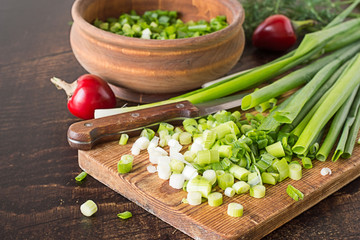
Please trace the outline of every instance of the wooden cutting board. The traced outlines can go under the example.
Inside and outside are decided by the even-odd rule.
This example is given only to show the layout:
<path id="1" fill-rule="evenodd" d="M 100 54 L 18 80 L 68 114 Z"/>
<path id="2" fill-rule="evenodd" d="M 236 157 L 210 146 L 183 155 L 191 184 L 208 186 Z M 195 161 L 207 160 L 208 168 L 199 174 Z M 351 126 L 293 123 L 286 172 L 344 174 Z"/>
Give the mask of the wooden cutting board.
<path id="1" fill-rule="evenodd" d="M 196 239 L 259 239 L 279 227 L 347 184 L 352 181 L 360 175 L 360 146 L 356 146 L 351 159 L 341 159 L 334 163 L 329 160 L 325 162 L 313 161 L 314 167 L 310 169 L 303 169 L 303 178 L 298 181 L 287 179 L 274 186 L 267 186 L 266 197 L 261 199 L 251 198 L 249 194 L 237 195 L 231 198 L 224 196 L 224 203 L 218 207 L 212 207 L 205 203 L 198 206 L 192 206 L 181 202 L 186 195 L 185 191 L 172 189 L 167 181 L 159 179 L 156 173 L 147 172 L 147 166 L 151 164 L 148 159 L 148 155 L 146 151 L 135 157 L 133 169 L 130 173 L 122 175 L 117 173 L 117 164 L 122 154 L 129 154 L 134 139 L 130 139 L 126 146 L 121 146 L 116 142 L 103 143 L 88 151 L 78 151 L 79 164 L 82 169 L 99 181 L 174 227 Z M 227 215 L 227 205 L 231 202 L 238 202 L 244 206 L 244 215 L 240 218 L 234 218 Z M 305 194 L 304 200 L 296 202 L 286 194 L 286 188 L 290 183 Z M 324 166 L 333 170 L 331 175 L 323 176 L 319 173 Z"/>

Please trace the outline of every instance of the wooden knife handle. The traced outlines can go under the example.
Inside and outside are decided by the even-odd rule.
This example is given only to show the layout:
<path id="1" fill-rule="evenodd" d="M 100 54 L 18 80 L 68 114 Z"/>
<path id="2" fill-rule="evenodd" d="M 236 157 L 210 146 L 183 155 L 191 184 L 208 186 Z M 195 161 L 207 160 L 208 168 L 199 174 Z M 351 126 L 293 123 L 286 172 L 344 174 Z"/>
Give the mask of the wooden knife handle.
<path id="1" fill-rule="evenodd" d="M 183 118 L 188 118 L 197 117 L 199 113 L 199 109 L 187 101 L 173 103 L 164 105 L 115 115 L 101 118 L 76 122 L 69 127 L 67 135 L 68 137 L 68 141 L 71 147 L 82 150 L 90 150 L 96 143 L 101 142 L 119 139 L 120 135 L 122 132 L 146 126 L 150 124 L 163 122 L 170 119 Z"/>

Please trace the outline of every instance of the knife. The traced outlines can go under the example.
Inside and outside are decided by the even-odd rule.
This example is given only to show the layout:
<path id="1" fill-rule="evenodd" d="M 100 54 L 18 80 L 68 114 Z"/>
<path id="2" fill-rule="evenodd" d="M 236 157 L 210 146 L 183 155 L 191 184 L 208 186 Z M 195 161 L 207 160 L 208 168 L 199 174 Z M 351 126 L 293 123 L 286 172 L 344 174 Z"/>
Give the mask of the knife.
<path id="1" fill-rule="evenodd" d="M 132 136 L 139 133 L 144 128 L 154 128 L 161 122 L 167 122 L 180 121 L 189 118 L 200 118 L 217 112 L 221 110 L 227 110 L 241 106 L 242 98 L 247 94 L 243 93 L 221 98 L 198 104 L 193 104 L 188 101 L 181 101 L 164 105 L 133 111 L 100 118 L 82 121 L 74 123 L 69 127 L 67 134 L 68 143 L 73 148 L 81 150 L 89 150 L 96 144 L 103 142 L 120 139 L 119 138 L 121 134 L 126 133 Z"/>

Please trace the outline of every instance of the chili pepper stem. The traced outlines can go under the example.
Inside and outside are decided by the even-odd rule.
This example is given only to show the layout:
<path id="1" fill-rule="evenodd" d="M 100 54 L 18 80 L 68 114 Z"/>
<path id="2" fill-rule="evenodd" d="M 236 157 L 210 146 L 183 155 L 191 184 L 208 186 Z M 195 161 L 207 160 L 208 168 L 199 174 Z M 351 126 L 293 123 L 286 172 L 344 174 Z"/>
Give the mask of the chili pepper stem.
<path id="1" fill-rule="evenodd" d="M 316 23 L 316 21 L 311 19 L 310 20 L 294 21 L 292 20 L 291 22 L 295 32 L 298 32 L 306 28 L 314 26 Z"/>
<path id="2" fill-rule="evenodd" d="M 56 77 L 53 77 L 50 79 L 53 84 L 60 90 L 62 90 L 61 89 L 65 91 L 68 98 L 70 98 L 73 94 L 74 93 L 76 88 L 77 88 L 77 81 L 71 82 L 73 83 L 68 83 Z"/>

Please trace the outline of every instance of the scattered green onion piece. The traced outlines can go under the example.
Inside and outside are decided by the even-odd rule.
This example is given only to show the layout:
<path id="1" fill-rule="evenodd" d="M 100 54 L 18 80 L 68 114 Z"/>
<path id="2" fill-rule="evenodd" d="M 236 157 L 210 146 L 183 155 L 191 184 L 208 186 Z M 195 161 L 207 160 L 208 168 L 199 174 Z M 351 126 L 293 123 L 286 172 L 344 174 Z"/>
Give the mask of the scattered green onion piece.
<path id="1" fill-rule="evenodd" d="M 251 186 L 255 186 L 256 185 L 261 184 L 261 178 L 258 174 L 257 172 L 253 172 L 248 175 L 248 179 L 247 183 Z"/>
<path id="2" fill-rule="evenodd" d="M 128 141 L 129 137 L 129 135 L 127 134 L 121 134 L 119 141 L 119 145 L 126 145 Z"/>
<path id="3" fill-rule="evenodd" d="M 184 162 L 181 161 L 177 159 L 171 159 L 170 162 L 170 167 L 172 172 L 177 173 L 182 173 L 183 170 L 185 166 Z"/>
<path id="4" fill-rule="evenodd" d="M 93 214 L 97 212 L 98 208 L 95 202 L 91 200 L 88 200 L 80 206 L 80 210 L 83 215 L 89 217 L 93 215 Z"/>
<path id="5" fill-rule="evenodd" d="M 220 162 L 221 165 L 224 170 L 228 170 L 232 164 L 232 162 L 227 158 L 223 158 Z"/>
<path id="6" fill-rule="evenodd" d="M 261 175 L 262 181 L 263 183 L 268 184 L 275 185 L 277 181 L 276 180 L 276 179 L 272 174 L 267 172 L 263 172 Z"/>
<path id="7" fill-rule="evenodd" d="M 289 184 L 286 190 L 287 194 L 296 201 L 298 201 L 300 199 L 302 200 L 304 198 L 304 194 L 300 191 L 294 187 L 290 184 Z"/>
<path id="8" fill-rule="evenodd" d="M 196 153 L 195 153 L 191 151 L 186 151 L 183 156 L 184 156 L 184 159 L 188 162 L 193 162 L 196 157 Z"/>
<path id="9" fill-rule="evenodd" d="M 221 189 L 225 190 L 227 187 L 231 187 L 234 183 L 234 176 L 232 174 L 228 173 L 225 172 L 225 173 L 219 176 L 217 180 L 218 180 L 218 185 Z"/>
<path id="10" fill-rule="evenodd" d="M 272 174 L 275 179 L 277 183 L 278 181 L 279 183 L 279 177 L 280 175 L 278 173 L 270 172 L 271 176 Z"/>
<path id="11" fill-rule="evenodd" d="M 197 152 L 197 157 L 193 161 L 201 166 L 205 166 L 205 165 L 217 162 L 219 162 L 219 154 L 217 150 L 212 149 L 210 150 L 201 150 Z"/>
<path id="12" fill-rule="evenodd" d="M 220 206 L 223 202 L 223 195 L 219 192 L 213 192 L 208 195 L 208 204 L 211 206 Z"/>
<path id="13" fill-rule="evenodd" d="M 171 124 L 163 122 L 162 121 L 159 125 L 159 127 L 157 131 L 158 133 L 164 130 L 169 131 L 167 132 L 172 131 L 174 130 L 174 126 Z M 152 129 L 145 129 L 150 132 L 151 132 L 150 130 Z"/>
<path id="14" fill-rule="evenodd" d="M 236 194 L 240 194 L 247 193 L 249 191 L 250 187 L 250 185 L 244 181 L 239 181 L 235 183 L 234 183 L 232 187 L 235 190 Z"/>
<path id="15" fill-rule="evenodd" d="M 290 163 L 289 166 L 289 178 L 295 180 L 300 180 L 302 177 L 302 166 L 297 162 L 293 163 Z"/>
<path id="16" fill-rule="evenodd" d="M 230 158 L 232 155 L 232 146 L 228 145 L 221 145 L 218 149 L 219 155 L 220 157 L 225 158 Z"/>
<path id="17" fill-rule="evenodd" d="M 287 178 L 289 175 L 289 168 L 288 163 L 285 157 L 280 160 L 275 162 L 274 165 L 275 169 L 278 171 L 279 175 L 279 179 L 278 181 L 280 182 Z"/>
<path id="18" fill-rule="evenodd" d="M 212 188 L 212 186 L 209 181 L 205 178 L 199 175 L 197 175 L 197 176 L 191 179 L 187 184 L 186 188 L 188 192 L 200 192 L 203 197 L 207 197 L 210 193 Z"/>
<path id="19" fill-rule="evenodd" d="M 228 197 L 233 197 L 234 196 L 236 192 L 235 191 L 232 187 L 227 187 L 224 192 L 224 195 Z"/>
<path id="20" fill-rule="evenodd" d="M 243 216 L 243 206 L 241 204 L 237 203 L 229 203 L 228 206 L 227 210 L 227 214 L 232 217 L 239 217 Z"/>
<path id="21" fill-rule="evenodd" d="M 302 160 L 303 167 L 306 169 L 311 169 L 313 167 L 312 162 L 312 160 L 308 157 L 303 157 Z"/>
<path id="22" fill-rule="evenodd" d="M 130 172 L 132 169 L 133 162 L 134 158 L 132 155 L 123 155 L 117 165 L 118 170 L 119 171 L 117 172 L 122 174 Z"/>
<path id="23" fill-rule="evenodd" d="M 237 136 L 234 134 L 228 134 L 224 137 L 223 142 L 224 140 L 225 144 L 230 144 L 236 141 L 237 140 Z"/>
<path id="24" fill-rule="evenodd" d="M 256 198 L 263 198 L 265 195 L 266 190 L 265 186 L 261 185 L 255 185 L 250 188 L 250 196 Z"/>
<path id="25" fill-rule="evenodd" d="M 191 205 L 200 205 L 202 202 L 202 194 L 201 192 L 193 191 L 189 191 L 187 195 L 187 202 Z"/>
<path id="26" fill-rule="evenodd" d="M 186 145 L 191 144 L 192 140 L 192 135 L 190 133 L 186 132 L 183 132 L 179 133 L 179 141 L 181 145 Z"/>
<path id="27" fill-rule="evenodd" d="M 180 133 L 185 132 L 179 127 L 175 127 L 174 132 L 176 133 Z"/>
<path id="28" fill-rule="evenodd" d="M 221 139 L 227 135 L 228 134 L 232 133 L 232 129 L 231 128 L 228 124 L 224 123 L 223 123 L 219 125 L 212 129 L 216 133 L 217 139 Z"/>
<path id="29" fill-rule="evenodd" d="M 217 180 L 218 181 L 220 177 L 224 174 L 225 174 L 225 172 L 222 168 L 218 170 L 215 170 L 216 174 Z"/>
<path id="30" fill-rule="evenodd" d="M 128 211 L 127 211 L 117 214 L 118 217 L 122 219 L 127 219 L 132 217 L 132 213 Z"/>
<path id="31" fill-rule="evenodd" d="M 232 113 L 232 117 L 233 115 L 237 121 L 241 119 L 241 115 L 240 111 L 235 111 Z"/>
<path id="32" fill-rule="evenodd" d="M 84 180 L 86 178 L 87 174 L 85 171 L 83 171 L 75 177 L 75 180 L 79 182 Z"/>
<path id="33" fill-rule="evenodd" d="M 273 156 L 278 158 L 286 156 L 285 155 L 285 154 L 281 141 L 279 141 L 275 143 L 271 145 L 270 145 L 265 148 L 267 152 Z"/>
<path id="34" fill-rule="evenodd" d="M 179 139 L 180 133 L 178 132 L 174 132 L 174 134 L 172 134 L 171 138 L 176 140 L 179 141 Z M 180 145 L 184 145 L 186 144 L 182 144 Z"/>
<path id="35" fill-rule="evenodd" d="M 217 178 L 215 170 L 209 169 L 210 170 L 205 170 L 203 173 L 203 177 L 207 179 L 210 183 L 212 185 L 214 185 L 217 180 Z"/>
<path id="36" fill-rule="evenodd" d="M 148 138 L 149 140 L 153 140 L 151 139 L 155 136 L 155 132 L 151 129 L 147 128 L 144 128 L 141 133 L 140 136 L 143 137 L 143 136 Z"/>
<path id="37" fill-rule="evenodd" d="M 244 135 L 245 134 L 250 131 L 253 130 L 253 127 L 250 125 L 245 124 L 241 126 L 241 131 Z"/>
<path id="38" fill-rule="evenodd" d="M 229 169 L 229 171 L 236 179 L 244 181 L 247 181 L 247 178 L 250 173 L 250 171 L 245 168 L 241 167 L 237 165 L 233 164 Z"/>

